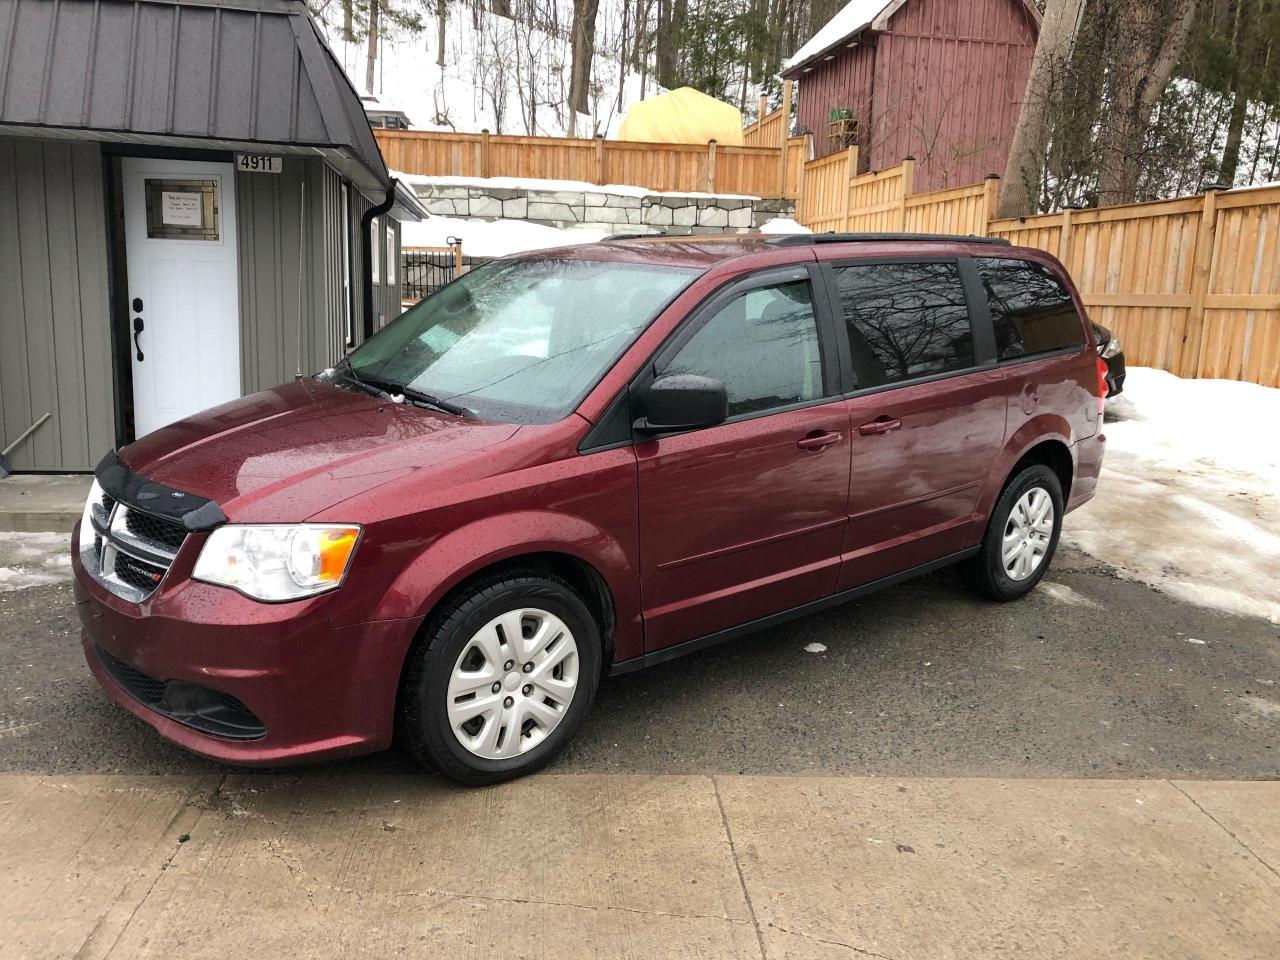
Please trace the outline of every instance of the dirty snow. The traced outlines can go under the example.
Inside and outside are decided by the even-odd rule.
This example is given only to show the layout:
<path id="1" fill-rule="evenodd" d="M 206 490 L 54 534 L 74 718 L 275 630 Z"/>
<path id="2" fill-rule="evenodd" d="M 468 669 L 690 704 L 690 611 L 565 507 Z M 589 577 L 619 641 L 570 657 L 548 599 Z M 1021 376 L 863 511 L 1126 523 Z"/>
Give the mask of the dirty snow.
<path id="1" fill-rule="evenodd" d="M 0 593 L 38 586 L 68 581 L 71 577 L 70 535 L 61 533 L 40 533 L 0 532 Z"/>
<path id="2" fill-rule="evenodd" d="M 1045 580 L 1040 583 L 1038 587 L 1039 592 L 1058 602 L 1072 606 L 1097 607 L 1096 603 L 1066 585 Z"/>
<path id="3" fill-rule="evenodd" d="M 804 647 L 805 652 L 813 654 L 818 654 L 826 652 L 828 648 L 824 644 L 816 642 L 811 642 Z"/>
<path id="4" fill-rule="evenodd" d="M 1142 581 L 1180 599 L 1236 614 L 1258 616 L 1280 623 L 1280 428 L 1280 390 L 1236 381 L 1182 379 L 1155 369 L 1129 368 L 1124 394 L 1107 402 L 1107 451 L 1096 498 L 1064 523 L 1063 540 L 1116 567 L 1123 576 Z"/>

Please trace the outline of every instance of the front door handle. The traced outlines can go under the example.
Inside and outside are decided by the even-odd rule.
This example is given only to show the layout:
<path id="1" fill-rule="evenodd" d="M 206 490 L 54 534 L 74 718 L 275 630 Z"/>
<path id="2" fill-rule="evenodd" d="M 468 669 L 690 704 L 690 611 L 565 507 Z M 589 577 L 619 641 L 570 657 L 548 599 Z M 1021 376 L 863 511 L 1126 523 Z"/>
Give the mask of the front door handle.
<path id="1" fill-rule="evenodd" d="M 859 428 L 859 433 L 864 436 L 883 435 L 901 428 L 902 424 L 900 419 L 882 416 L 874 420 L 863 424 Z"/>
<path id="2" fill-rule="evenodd" d="M 828 446 L 841 442 L 844 434 L 837 432 L 813 433 L 797 441 L 797 445 L 800 449 L 809 450 L 820 450 Z"/>
<path id="3" fill-rule="evenodd" d="M 139 338 L 144 329 L 144 322 L 142 317 L 135 317 L 133 323 L 133 337 L 135 345 L 137 359 L 140 363 L 144 361 L 144 355 L 140 345 Z"/>

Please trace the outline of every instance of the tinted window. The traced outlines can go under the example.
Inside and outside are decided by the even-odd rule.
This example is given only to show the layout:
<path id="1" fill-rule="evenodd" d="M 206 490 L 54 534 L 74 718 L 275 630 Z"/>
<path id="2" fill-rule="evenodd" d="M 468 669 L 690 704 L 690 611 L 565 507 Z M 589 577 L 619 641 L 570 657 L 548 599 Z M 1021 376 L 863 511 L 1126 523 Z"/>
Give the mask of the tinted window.
<path id="1" fill-rule="evenodd" d="M 974 363 L 972 331 L 962 282 L 956 262 L 922 262 L 858 265 L 835 269 L 840 301 L 848 335 L 856 387 L 859 389 L 971 367 Z"/>
<path id="2" fill-rule="evenodd" d="M 720 380 L 726 385 L 730 417 L 820 398 L 825 395 L 817 326 L 807 280 L 753 290 L 734 299 L 702 326 L 665 367 L 661 373 L 692 373 Z"/>
<path id="3" fill-rule="evenodd" d="M 1006 359 L 1084 345 L 1084 332 L 1080 318 L 1065 287 L 1048 269 L 1039 264 L 1019 260 L 984 258 L 976 261 L 990 305 L 998 357 Z"/>

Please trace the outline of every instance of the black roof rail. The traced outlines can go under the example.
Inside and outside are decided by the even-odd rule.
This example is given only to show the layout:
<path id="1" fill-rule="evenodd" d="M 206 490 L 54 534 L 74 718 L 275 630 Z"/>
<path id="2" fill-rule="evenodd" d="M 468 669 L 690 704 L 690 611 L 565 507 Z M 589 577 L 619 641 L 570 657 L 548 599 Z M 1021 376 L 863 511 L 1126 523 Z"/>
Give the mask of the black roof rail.
<path id="1" fill-rule="evenodd" d="M 1006 246 L 1010 245 L 1010 241 L 1005 238 L 970 235 L 931 234 L 925 233 L 848 233 L 828 232 L 812 234 L 786 234 L 773 236 L 767 242 L 779 246 L 799 246 L 832 243 L 874 242 L 897 241 L 948 243 L 975 243 Z"/>

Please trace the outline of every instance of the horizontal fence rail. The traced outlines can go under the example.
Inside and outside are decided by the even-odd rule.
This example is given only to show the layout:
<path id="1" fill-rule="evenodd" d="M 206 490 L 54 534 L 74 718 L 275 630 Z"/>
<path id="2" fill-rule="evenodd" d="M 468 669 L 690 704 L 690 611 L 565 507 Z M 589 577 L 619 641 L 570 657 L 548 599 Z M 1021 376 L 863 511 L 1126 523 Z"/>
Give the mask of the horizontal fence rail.
<path id="1" fill-rule="evenodd" d="M 1193 197 L 1009 219 L 995 219 L 1000 181 L 992 177 L 980 184 L 921 194 L 911 193 L 914 160 L 886 170 L 857 175 L 857 147 L 803 165 L 798 219 L 814 231 L 915 232 L 1004 237 L 1015 244 L 1052 252 L 1069 270 L 1094 321 L 1110 328 L 1121 338 L 1129 364 L 1158 367 L 1180 376 L 1224 378 L 1280 387 L 1280 187 L 1211 192 Z"/>
<path id="2" fill-rule="evenodd" d="M 767 198 L 794 197 L 802 176 L 801 169 L 807 156 L 804 138 L 791 138 L 772 146 L 735 146 L 653 143 L 574 138 L 536 137 L 427 131 L 374 130 L 388 168 L 416 175 L 490 178 L 495 177 L 572 180 L 601 184 L 635 185 L 656 192 L 737 194 Z"/>

